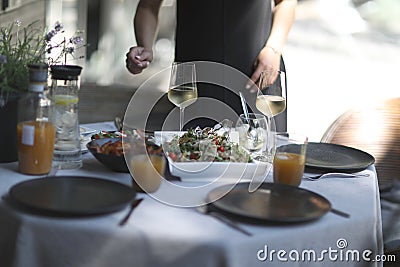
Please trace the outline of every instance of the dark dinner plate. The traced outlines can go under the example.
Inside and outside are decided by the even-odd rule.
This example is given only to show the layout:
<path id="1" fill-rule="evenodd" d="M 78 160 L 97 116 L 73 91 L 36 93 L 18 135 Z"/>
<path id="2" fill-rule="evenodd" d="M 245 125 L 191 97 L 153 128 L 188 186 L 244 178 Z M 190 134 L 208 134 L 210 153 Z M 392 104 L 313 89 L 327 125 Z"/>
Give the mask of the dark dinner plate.
<path id="1" fill-rule="evenodd" d="M 9 191 L 9 196 L 12 202 L 34 212 L 42 212 L 50 215 L 73 216 L 95 215 L 113 212 L 122 209 L 135 198 L 136 193 L 132 188 L 122 184 L 108 180 L 90 177 L 70 176 L 47 176 L 49 177 L 28 180 L 14 185 Z"/>
<path id="2" fill-rule="evenodd" d="M 311 142 L 307 145 L 306 160 L 306 167 L 311 167 L 311 168 L 332 170 L 341 171 L 358 171 L 363 170 L 375 162 L 375 160 L 373 156 L 361 150 L 341 145 L 329 143 L 315 143 Z"/>
<path id="3" fill-rule="evenodd" d="M 249 193 L 249 183 L 239 183 L 229 192 L 230 185 L 224 185 L 213 190 L 207 195 L 207 200 L 212 202 L 212 206 L 226 213 L 246 219 L 253 222 L 286 223 L 297 223 L 311 221 L 319 218 L 331 210 L 331 204 L 327 199 L 320 195 L 305 189 L 292 186 L 270 183 L 263 183 L 255 192 Z"/>

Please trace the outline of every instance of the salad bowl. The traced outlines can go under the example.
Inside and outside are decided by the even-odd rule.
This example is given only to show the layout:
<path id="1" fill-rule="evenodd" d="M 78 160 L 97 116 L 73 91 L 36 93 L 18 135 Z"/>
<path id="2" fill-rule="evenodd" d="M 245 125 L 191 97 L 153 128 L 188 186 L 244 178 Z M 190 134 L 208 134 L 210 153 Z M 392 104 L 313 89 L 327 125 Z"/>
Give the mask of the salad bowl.
<path id="1" fill-rule="evenodd" d="M 221 133 L 211 128 L 206 128 L 202 129 L 196 128 L 183 133 L 176 134 L 167 142 L 163 143 L 164 152 L 167 156 L 169 165 L 169 169 L 172 175 L 180 177 L 182 181 L 202 181 L 248 181 L 254 178 L 262 178 L 267 176 L 272 167 L 272 163 L 252 159 L 248 152 L 238 144 L 231 141 L 228 133 Z"/>
<path id="2" fill-rule="evenodd" d="M 169 169 L 172 175 L 180 177 L 183 182 L 216 182 L 220 181 L 222 182 L 249 181 L 255 178 L 265 178 L 272 168 L 272 163 L 257 161 L 247 163 L 233 162 L 174 162 L 169 159 Z"/>

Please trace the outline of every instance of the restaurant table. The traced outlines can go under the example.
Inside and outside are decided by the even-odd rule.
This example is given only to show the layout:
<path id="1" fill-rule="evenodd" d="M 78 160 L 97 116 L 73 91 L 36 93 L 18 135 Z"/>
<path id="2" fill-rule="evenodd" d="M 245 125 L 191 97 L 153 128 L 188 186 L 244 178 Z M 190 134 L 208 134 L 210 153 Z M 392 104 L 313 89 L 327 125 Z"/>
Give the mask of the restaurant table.
<path id="1" fill-rule="evenodd" d="M 376 260 L 383 252 L 379 193 L 375 168 L 372 165 L 362 172 L 369 173 L 370 177 L 346 178 L 326 178 L 316 181 L 302 180 L 301 187 L 322 195 L 328 199 L 334 208 L 350 214 L 351 218 L 345 218 L 329 212 L 317 220 L 298 224 L 258 224 L 240 223 L 242 227 L 254 235 L 248 236 L 231 228 L 212 217 L 199 213 L 193 208 L 182 208 L 166 205 L 143 193 L 137 195 L 145 199 L 134 211 L 126 225 L 122 227 L 117 225 L 127 212 L 128 208 L 109 214 L 86 217 L 55 217 L 29 213 L 15 208 L 2 199 L 0 203 L 0 266 L 27 267 L 65 266 L 82 267 L 137 266 L 149 267 L 166 266 L 232 267 L 257 266 L 382 266 L 382 262 Z M 89 152 L 83 156 L 83 167 L 76 170 L 59 170 L 56 175 L 80 175 L 108 179 L 125 184 L 131 185 L 130 173 L 118 173 L 109 170 L 97 161 Z M 4 197 L 12 186 L 22 181 L 37 177 L 24 175 L 18 173 L 18 163 L 0 163 L 0 194 Z M 97 130 L 114 130 L 113 123 L 108 122 L 84 125 Z M 288 255 L 296 256 L 295 252 L 305 255 L 303 259 L 295 260 Z M 315 251 L 317 258 L 307 258 L 311 251 Z M 360 255 L 360 260 L 352 256 L 344 256 L 352 253 Z M 368 262 L 362 258 L 363 254 L 372 260 Z"/>

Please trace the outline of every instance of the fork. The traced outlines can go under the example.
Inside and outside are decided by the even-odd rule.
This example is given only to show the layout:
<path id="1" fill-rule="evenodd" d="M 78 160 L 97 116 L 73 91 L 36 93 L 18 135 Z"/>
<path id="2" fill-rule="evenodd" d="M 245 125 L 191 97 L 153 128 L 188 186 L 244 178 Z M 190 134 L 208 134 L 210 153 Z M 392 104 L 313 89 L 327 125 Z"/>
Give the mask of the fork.
<path id="1" fill-rule="evenodd" d="M 196 207 L 196 210 L 202 214 L 211 216 L 230 227 L 248 236 L 252 236 L 252 233 L 249 232 L 243 228 L 238 224 L 234 221 L 223 215 L 217 212 L 210 210 L 209 209 L 207 205 L 202 205 L 204 206 L 200 206 Z"/>
<path id="2" fill-rule="evenodd" d="M 337 176 L 345 178 L 345 177 L 349 178 L 354 177 L 369 177 L 370 175 L 366 173 L 362 174 L 356 173 L 337 173 L 331 172 L 333 173 L 325 173 L 313 176 L 309 176 L 305 175 L 303 177 L 307 179 L 315 181 L 316 180 L 318 180 L 326 176 Z"/>

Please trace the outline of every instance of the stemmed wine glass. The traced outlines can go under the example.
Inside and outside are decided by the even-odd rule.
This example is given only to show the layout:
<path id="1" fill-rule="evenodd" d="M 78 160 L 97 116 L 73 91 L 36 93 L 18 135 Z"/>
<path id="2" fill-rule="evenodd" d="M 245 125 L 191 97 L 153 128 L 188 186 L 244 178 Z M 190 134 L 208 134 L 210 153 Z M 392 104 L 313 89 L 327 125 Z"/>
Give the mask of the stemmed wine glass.
<path id="1" fill-rule="evenodd" d="M 286 108 L 286 79 L 285 72 L 274 70 L 269 70 L 262 72 L 259 82 L 259 89 L 257 93 L 256 104 L 256 108 L 262 113 L 267 116 L 269 120 L 273 117 L 283 112 Z"/>
<path id="2" fill-rule="evenodd" d="M 184 114 L 184 108 L 194 103 L 197 99 L 198 94 L 197 91 L 196 76 L 195 63 L 182 63 L 174 62 L 172 65 L 169 88 L 168 93 L 168 98 L 170 102 L 171 102 L 180 109 L 180 126 L 179 130 L 183 130 Z"/>
<path id="3" fill-rule="evenodd" d="M 275 140 L 272 132 L 275 128 L 273 117 L 283 112 L 286 108 L 286 76 L 284 72 L 277 70 L 267 70 L 262 72 L 260 78 L 258 86 L 260 90 L 257 90 L 256 107 L 259 111 L 267 117 L 268 125 L 269 130 L 272 135 L 268 138 L 267 149 L 266 157 L 271 161 L 275 152 Z"/>

